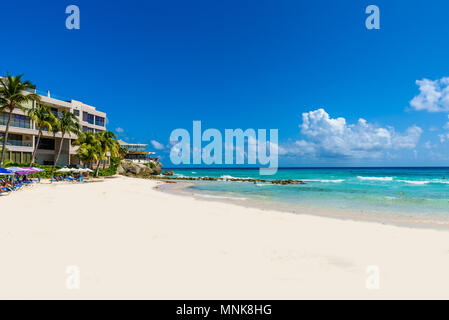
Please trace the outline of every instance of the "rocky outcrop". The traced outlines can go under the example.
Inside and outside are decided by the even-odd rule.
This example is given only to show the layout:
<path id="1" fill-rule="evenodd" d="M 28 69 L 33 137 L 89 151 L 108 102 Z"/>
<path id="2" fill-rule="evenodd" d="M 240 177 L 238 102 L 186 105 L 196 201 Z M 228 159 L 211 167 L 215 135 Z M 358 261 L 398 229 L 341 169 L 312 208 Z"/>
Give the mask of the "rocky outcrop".
<path id="1" fill-rule="evenodd" d="M 287 185 L 292 184 L 307 184 L 303 181 L 299 180 L 293 180 L 290 179 L 286 180 L 274 180 L 270 182 L 273 184 Z"/>
<path id="2" fill-rule="evenodd" d="M 175 172 L 170 170 L 164 171 L 161 176 L 162 164 L 157 161 L 153 161 L 147 164 L 134 163 L 123 159 L 117 169 L 118 174 L 131 177 L 157 179 L 168 181 L 227 181 L 238 182 L 261 183 L 267 183 L 279 185 L 307 184 L 304 181 L 287 179 L 285 180 L 270 180 L 250 178 L 230 178 L 204 177 L 194 177 L 174 176 Z"/>
<path id="3" fill-rule="evenodd" d="M 147 178 L 152 176 L 161 174 L 162 168 L 162 164 L 158 161 L 151 161 L 147 164 L 137 163 L 127 160 L 122 160 L 119 165 L 117 169 L 117 173 L 121 175 L 132 177 L 143 178 Z"/>
<path id="4" fill-rule="evenodd" d="M 284 180 L 266 180 L 262 179 L 244 178 L 230 178 L 204 177 L 189 177 L 179 176 L 181 177 L 175 176 L 176 177 L 165 175 L 165 171 L 162 178 L 161 176 L 151 178 L 160 179 L 165 181 L 169 180 L 180 181 L 226 181 L 239 182 L 262 183 L 267 183 L 279 185 L 293 185 L 297 184 L 304 185 L 306 184 L 303 180 L 294 180 L 290 179 Z"/>

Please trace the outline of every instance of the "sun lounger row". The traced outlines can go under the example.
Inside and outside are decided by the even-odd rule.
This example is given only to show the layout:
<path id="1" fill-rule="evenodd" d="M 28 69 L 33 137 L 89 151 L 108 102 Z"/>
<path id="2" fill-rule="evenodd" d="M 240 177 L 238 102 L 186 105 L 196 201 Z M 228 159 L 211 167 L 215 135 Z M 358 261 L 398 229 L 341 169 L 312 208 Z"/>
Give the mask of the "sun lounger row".
<path id="1" fill-rule="evenodd" d="M 24 187 L 33 183 L 39 183 L 41 179 L 39 177 L 36 179 L 29 179 L 25 176 L 21 178 L 18 176 L 15 177 L 0 179 L 0 195 L 5 195 L 9 194 L 14 191 L 20 190 Z"/>
<path id="2" fill-rule="evenodd" d="M 83 175 L 74 175 L 76 176 L 69 175 L 65 175 L 59 176 L 53 175 L 53 178 L 49 181 L 52 182 L 83 182 L 84 180 L 84 179 Z"/>

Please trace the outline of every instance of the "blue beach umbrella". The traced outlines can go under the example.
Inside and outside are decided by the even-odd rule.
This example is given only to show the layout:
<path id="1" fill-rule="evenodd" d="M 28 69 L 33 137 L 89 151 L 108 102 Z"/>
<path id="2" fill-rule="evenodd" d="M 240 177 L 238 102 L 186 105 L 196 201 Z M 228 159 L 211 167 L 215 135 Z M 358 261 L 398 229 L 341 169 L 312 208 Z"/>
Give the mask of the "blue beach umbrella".
<path id="1" fill-rule="evenodd" d="M 10 175 L 15 174 L 11 171 L 3 168 L 0 168 L 0 175 Z"/>

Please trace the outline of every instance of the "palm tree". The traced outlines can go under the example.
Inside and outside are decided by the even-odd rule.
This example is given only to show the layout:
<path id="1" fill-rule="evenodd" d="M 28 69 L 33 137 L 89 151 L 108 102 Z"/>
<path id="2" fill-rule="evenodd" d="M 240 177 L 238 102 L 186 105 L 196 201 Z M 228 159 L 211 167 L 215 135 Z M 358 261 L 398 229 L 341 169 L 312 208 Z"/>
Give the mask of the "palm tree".
<path id="1" fill-rule="evenodd" d="M 57 120 L 51 111 L 49 107 L 44 105 L 39 104 L 34 108 L 30 109 L 28 112 L 28 116 L 35 122 L 38 133 L 37 141 L 34 149 L 32 155 L 30 166 L 32 166 L 35 160 L 35 155 L 37 151 L 41 136 L 44 129 L 51 131 L 53 126 Z"/>
<path id="2" fill-rule="evenodd" d="M 1 144 L 4 138 L 4 136 L 0 136 L 0 144 Z M 0 153 L 2 150 L 2 146 L 0 146 Z M 8 149 L 6 149 L 6 152 L 8 152 Z"/>
<path id="3" fill-rule="evenodd" d="M 72 143 L 73 146 L 79 146 L 77 153 L 78 157 L 84 164 L 88 164 L 89 167 L 92 168 L 92 164 L 93 162 L 101 160 L 101 144 L 95 133 L 89 132 L 80 133 L 77 140 Z"/>
<path id="4" fill-rule="evenodd" d="M 125 148 L 120 146 L 118 142 L 117 141 L 118 147 L 118 156 L 120 159 L 121 160 L 125 159 L 126 155 L 128 154 L 128 150 Z"/>
<path id="5" fill-rule="evenodd" d="M 104 131 L 96 133 L 96 136 L 99 142 L 100 148 L 100 158 L 97 163 L 97 167 L 95 172 L 95 176 L 98 176 L 99 169 L 101 160 L 106 160 L 107 158 L 107 153 L 109 152 L 111 156 L 117 156 L 118 152 L 118 144 L 116 140 L 116 136 L 113 132 L 107 131 Z M 105 168 L 105 161 L 103 164 L 103 171 Z"/>
<path id="6" fill-rule="evenodd" d="M 72 113 L 68 111 L 62 111 L 61 115 L 58 117 L 58 121 L 55 123 L 55 127 L 52 133 L 60 132 L 62 136 L 58 151 L 55 159 L 53 167 L 53 171 L 55 170 L 57 163 L 59 159 L 62 148 L 63 142 L 64 142 L 65 134 L 69 134 L 67 135 L 71 138 L 71 134 L 80 134 L 80 128 L 79 119 Z"/>
<path id="7" fill-rule="evenodd" d="M 120 145 L 117 140 L 112 140 L 112 144 L 108 151 L 109 151 L 110 155 L 110 159 L 114 158 L 118 158 L 120 159 L 122 155 Z M 103 170 L 105 170 L 106 162 L 104 162 L 103 165 Z M 110 165 L 112 164 L 110 163 L 109 163 Z M 106 159 L 107 161 L 107 158 Z"/>
<path id="8" fill-rule="evenodd" d="M 32 93 L 25 93 L 35 89 L 34 85 L 28 80 L 22 82 L 22 75 L 12 76 L 7 72 L 7 78 L 0 78 L 0 112 L 8 111 L 8 118 L 4 137 L 0 162 L 0 166 L 4 161 L 10 124 L 13 112 L 16 108 L 25 111 L 25 104 L 35 101 L 40 101 L 39 95 Z"/>

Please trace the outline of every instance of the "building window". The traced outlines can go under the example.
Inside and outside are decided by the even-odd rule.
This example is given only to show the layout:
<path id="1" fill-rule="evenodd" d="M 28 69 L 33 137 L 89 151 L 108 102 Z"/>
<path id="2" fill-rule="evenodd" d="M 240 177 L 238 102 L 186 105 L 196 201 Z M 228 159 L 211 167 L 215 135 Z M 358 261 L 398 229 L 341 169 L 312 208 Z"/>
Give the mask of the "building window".
<path id="1" fill-rule="evenodd" d="M 130 144 L 126 145 L 122 145 L 123 148 L 128 150 L 129 151 L 141 152 L 145 152 L 146 150 L 147 145 L 140 145 L 134 144 L 136 145 Z"/>
<path id="2" fill-rule="evenodd" d="M 11 119 L 10 126 L 14 127 L 23 128 L 31 128 L 31 125 L 30 118 L 26 116 L 22 115 L 12 114 Z M 8 119 L 9 115 L 6 113 L 1 113 L 0 116 L 0 125 L 2 125 L 6 126 L 7 124 Z"/>
<path id="3" fill-rule="evenodd" d="M 27 152 L 24 152 L 23 155 L 23 163 L 29 163 L 31 162 L 31 158 L 32 154 Z"/>
<path id="4" fill-rule="evenodd" d="M 103 117 L 95 116 L 95 124 L 98 126 L 104 127 L 105 125 L 105 118 Z"/>
<path id="5" fill-rule="evenodd" d="M 83 112 L 83 121 L 88 123 L 90 124 L 94 124 L 94 115 L 90 114 L 86 112 Z"/>
<path id="6" fill-rule="evenodd" d="M 56 108 L 51 108 L 51 112 L 53 113 L 55 117 L 58 117 L 58 109 Z"/>
<path id="7" fill-rule="evenodd" d="M 83 132 L 94 132 L 94 129 L 86 126 L 83 126 Z"/>
<path id="8" fill-rule="evenodd" d="M 53 139 L 45 138 L 41 138 L 39 144 L 38 149 L 45 150 L 55 150 L 55 140 Z M 37 141 L 37 136 L 36 139 Z"/>
<path id="9" fill-rule="evenodd" d="M 23 146 L 22 135 L 14 134 L 9 134 L 8 136 L 7 145 L 14 146 Z"/>
<path id="10" fill-rule="evenodd" d="M 74 109 L 73 112 L 74 115 L 78 117 L 80 115 L 80 111 L 76 109 Z"/>
<path id="11" fill-rule="evenodd" d="M 11 152 L 11 162 L 16 163 L 21 163 L 21 152 Z"/>

